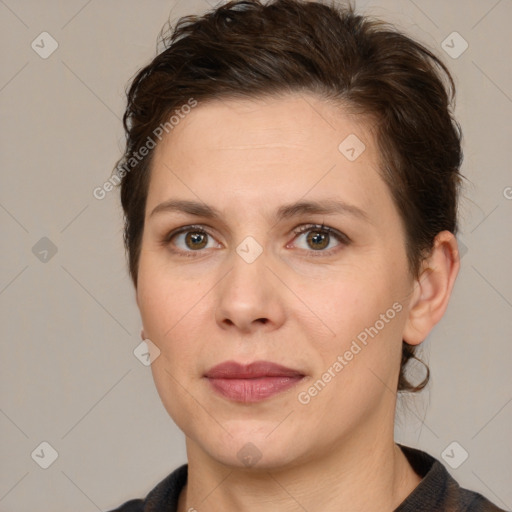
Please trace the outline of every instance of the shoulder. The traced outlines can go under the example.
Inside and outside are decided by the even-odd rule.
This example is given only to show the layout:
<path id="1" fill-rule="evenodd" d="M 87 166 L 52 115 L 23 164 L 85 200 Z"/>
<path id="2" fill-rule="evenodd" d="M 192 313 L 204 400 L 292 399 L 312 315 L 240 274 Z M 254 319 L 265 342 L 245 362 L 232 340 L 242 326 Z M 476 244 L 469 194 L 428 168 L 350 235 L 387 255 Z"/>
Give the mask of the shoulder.
<path id="1" fill-rule="evenodd" d="M 144 510 L 144 504 L 143 500 L 139 499 L 136 499 L 128 501 L 119 507 L 108 512 L 143 512 Z"/>
<path id="2" fill-rule="evenodd" d="M 176 510 L 180 494 L 186 484 L 188 475 L 188 464 L 184 464 L 176 469 L 156 485 L 149 493 L 145 499 L 133 499 L 126 502 L 118 508 L 108 511 L 110 512 L 152 512 L 160 510 L 166 510 L 173 512 Z"/>
<path id="3" fill-rule="evenodd" d="M 414 490 L 394 512 L 429 512 L 433 510 L 451 512 L 505 512 L 480 494 L 470 490 L 462 488 L 448 472 L 441 462 L 425 452 L 405 446 L 399 445 L 414 470 L 423 478 Z"/>

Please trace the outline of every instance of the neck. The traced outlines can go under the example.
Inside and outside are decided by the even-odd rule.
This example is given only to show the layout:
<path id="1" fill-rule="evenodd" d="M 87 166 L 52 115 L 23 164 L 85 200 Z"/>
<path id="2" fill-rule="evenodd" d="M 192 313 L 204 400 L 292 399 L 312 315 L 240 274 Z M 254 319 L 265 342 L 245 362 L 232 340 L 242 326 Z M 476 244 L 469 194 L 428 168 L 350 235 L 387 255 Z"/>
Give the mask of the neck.
<path id="1" fill-rule="evenodd" d="M 262 506 L 269 507 L 276 512 L 284 512 L 302 510 L 343 510 L 371 512 L 393 511 L 411 493 L 421 480 L 409 464 L 399 447 L 393 442 L 392 429 L 384 443 L 382 437 L 369 436 L 362 432 L 337 446 L 331 446 L 328 453 L 316 454 L 303 463 L 287 468 L 263 468 L 256 471 L 255 467 L 250 469 L 227 466 L 207 457 L 197 444 L 187 437 L 188 471 L 187 485 L 180 495 L 178 512 L 206 509 L 212 512 L 223 511 L 251 512 L 261 511 Z"/>

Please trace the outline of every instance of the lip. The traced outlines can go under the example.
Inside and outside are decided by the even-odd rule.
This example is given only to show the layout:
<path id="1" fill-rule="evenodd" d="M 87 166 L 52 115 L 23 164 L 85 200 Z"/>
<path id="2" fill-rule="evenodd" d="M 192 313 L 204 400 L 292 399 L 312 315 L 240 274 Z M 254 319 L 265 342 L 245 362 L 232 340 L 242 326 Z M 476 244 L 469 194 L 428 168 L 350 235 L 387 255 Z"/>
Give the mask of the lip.
<path id="1" fill-rule="evenodd" d="M 205 376 L 209 378 L 242 379 L 246 379 L 264 377 L 291 377 L 304 376 L 301 372 L 269 361 L 256 361 L 247 365 L 241 364 L 234 361 L 227 361 L 213 367 L 206 372 Z"/>
<path id="2" fill-rule="evenodd" d="M 305 375 L 299 371 L 268 361 L 258 361 L 245 365 L 232 361 L 226 361 L 209 369 L 205 375 L 214 390 L 224 397 L 237 402 L 252 403 L 264 400 L 284 391 L 297 384 Z"/>

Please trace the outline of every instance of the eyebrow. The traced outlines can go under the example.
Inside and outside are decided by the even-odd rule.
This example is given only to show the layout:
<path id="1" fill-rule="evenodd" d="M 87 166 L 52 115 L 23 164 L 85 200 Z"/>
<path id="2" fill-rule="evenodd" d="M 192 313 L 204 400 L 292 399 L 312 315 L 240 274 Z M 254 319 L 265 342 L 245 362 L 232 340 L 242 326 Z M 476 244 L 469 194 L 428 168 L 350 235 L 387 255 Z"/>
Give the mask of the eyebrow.
<path id="1" fill-rule="evenodd" d="M 325 199 L 321 201 L 301 201 L 281 206 L 276 212 L 274 216 L 275 220 L 278 221 L 300 216 L 304 214 L 321 214 L 325 215 L 338 214 L 343 214 L 352 216 L 360 219 L 369 222 L 369 218 L 367 213 L 358 207 L 336 199 Z M 218 220 L 222 217 L 219 210 L 207 204 L 195 201 L 170 199 L 159 204 L 153 209 L 149 216 L 149 218 L 159 213 L 168 212 L 172 212 L 185 213 L 190 215 Z"/>

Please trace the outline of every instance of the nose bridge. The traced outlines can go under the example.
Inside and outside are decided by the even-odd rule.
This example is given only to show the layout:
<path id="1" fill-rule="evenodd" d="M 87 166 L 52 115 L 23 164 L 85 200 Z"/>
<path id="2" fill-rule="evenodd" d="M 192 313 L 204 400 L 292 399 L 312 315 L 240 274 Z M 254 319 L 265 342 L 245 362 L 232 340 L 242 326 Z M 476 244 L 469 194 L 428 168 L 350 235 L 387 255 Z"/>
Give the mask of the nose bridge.
<path id="1" fill-rule="evenodd" d="M 232 294 L 236 297 L 240 304 L 247 303 L 247 308 L 254 301 L 263 299 L 266 294 L 266 288 L 270 285 L 269 280 L 269 272 L 266 267 L 268 263 L 268 256 L 261 246 L 251 237 L 247 237 L 234 250 L 230 258 L 230 262 L 231 270 L 226 278 L 223 293 L 227 297 Z"/>
<path id="2" fill-rule="evenodd" d="M 275 278 L 268 268 L 270 254 L 252 237 L 247 237 L 230 253 L 229 262 L 230 269 L 218 289 L 217 321 L 223 324 L 233 324 L 246 331 L 254 322 L 263 323 L 272 322 L 279 323 L 282 312 L 282 306 L 273 282 Z"/>

